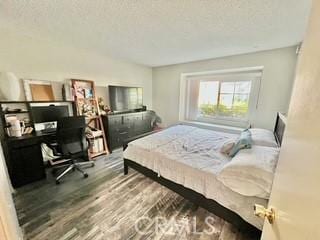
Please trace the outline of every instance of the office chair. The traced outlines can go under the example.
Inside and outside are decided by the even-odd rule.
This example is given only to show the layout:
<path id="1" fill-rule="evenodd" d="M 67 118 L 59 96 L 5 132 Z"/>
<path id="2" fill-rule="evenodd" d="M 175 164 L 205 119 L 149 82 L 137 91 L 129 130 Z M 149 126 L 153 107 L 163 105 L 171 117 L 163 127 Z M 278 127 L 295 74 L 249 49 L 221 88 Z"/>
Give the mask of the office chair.
<path id="1" fill-rule="evenodd" d="M 57 122 L 57 128 L 56 132 L 55 141 L 47 142 L 48 147 L 52 149 L 54 155 L 58 157 L 55 161 L 58 161 L 62 159 L 67 159 L 69 163 L 53 167 L 53 173 L 59 169 L 64 168 L 62 172 L 56 177 L 56 184 L 60 184 L 60 179 L 70 172 L 76 170 L 83 174 L 84 178 L 88 178 L 88 174 L 84 171 L 83 171 L 82 167 L 91 165 L 93 167 L 95 162 L 89 161 L 88 154 L 88 143 L 86 139 L 85 130 L 86 128 L 85 117 L 81 116 L 74 117 L 66 117 L 60 118 Z M 79 158 L 86 162 L 78 162 Z"/>

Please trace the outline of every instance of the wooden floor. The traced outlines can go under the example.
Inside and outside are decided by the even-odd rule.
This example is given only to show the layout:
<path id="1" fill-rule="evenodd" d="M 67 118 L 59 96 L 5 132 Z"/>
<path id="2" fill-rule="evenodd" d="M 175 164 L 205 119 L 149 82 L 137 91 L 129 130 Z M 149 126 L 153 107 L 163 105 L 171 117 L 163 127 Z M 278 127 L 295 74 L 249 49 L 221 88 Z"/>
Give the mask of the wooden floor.
<path id="1" fill-rule="evenodd" d="M 72 173 L 66 177 L 60 185 L 56 185 L 49 172 L 47 179 L 18 189 L 14 198 L 20 223 L 23 229 L 26 239 L 55 240 L 110 239 L 197 239 L 237 240 L 250 240 L 246 236 L 238 232 L 233 226 L 205 210 L 194 205 L 180 196 L 131 169 L 125 177 L 122 172 L 122 151 L 118 150 L 109 156 L 98 159 L 94 168 L 88 168 L 89 178 L 85 179 L 77 172 Z M 139 234 L 136 229 L 144 231 Z M 204 220 L 209 218 L 209 224 Z M 205 230 L 210 231 L 210 235 Z"/>

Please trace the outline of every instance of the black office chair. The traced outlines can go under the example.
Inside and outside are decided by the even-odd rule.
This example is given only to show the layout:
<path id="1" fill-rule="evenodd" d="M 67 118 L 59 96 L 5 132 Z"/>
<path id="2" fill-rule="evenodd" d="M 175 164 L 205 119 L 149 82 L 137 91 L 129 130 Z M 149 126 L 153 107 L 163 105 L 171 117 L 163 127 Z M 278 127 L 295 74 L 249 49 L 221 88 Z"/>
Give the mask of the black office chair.
<path id="1" fill-rule="evenodd" d="M 67 164 L 59 165 L 53 168 L 53 172 L 54 172 L 62 168 L 64 168 L 62 172 L 56 177 L 56 184 L 60 184 L 60 179 L 70 172 L 76 170 L 83 174 L 86 179 L 89 175 L 81 169 L 82 166 L 94 166 L 94 162 L 89 161 L 88 154 L 88 143 L 86 139 L 85 130 L 86 128 L 85 117 L 81 116 L 77 116 L 75 117 L 66 117 L 62 118 L 57 121 L 57 128 L 56 132 L 55 141 L 51 141 L 47 142 L 48 147 L 52 149 L 54 155 L 58 157 L 56 161 L 63 159 L 68 159 Z M 81 159 L 85 161 L 79 162 L 77 161 Z"/>

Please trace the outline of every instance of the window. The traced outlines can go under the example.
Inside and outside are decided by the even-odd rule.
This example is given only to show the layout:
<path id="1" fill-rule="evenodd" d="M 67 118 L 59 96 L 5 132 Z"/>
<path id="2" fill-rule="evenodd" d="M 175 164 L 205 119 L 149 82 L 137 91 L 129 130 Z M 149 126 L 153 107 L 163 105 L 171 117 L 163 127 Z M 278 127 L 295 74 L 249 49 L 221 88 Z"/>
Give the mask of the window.
<path id="1" fill-rule="evenodd" d="M 246 118 L 248 113 L 249 107 L 249 102 L 251 86 L 251 81 L 235 81 L 231 82 L 215 81 L 201 81 L 199 88 L 198 111 L 198 117 L 221 117 L 236 118 L 241 119 Z"/>
<path id="2" fill-rule="evenodd" d="M 180 102 L 179 117 L 181 121 L 196 121 L 234 126 L 239 127 L 246 127 L 250 121 L 250 117 L 254 118 L 255 111 L 258 103 L 260 84 L 263 67 L 253 67 L 253 68 L 225 70 L 211 72 L 182 74 L 180 89 Z"/>

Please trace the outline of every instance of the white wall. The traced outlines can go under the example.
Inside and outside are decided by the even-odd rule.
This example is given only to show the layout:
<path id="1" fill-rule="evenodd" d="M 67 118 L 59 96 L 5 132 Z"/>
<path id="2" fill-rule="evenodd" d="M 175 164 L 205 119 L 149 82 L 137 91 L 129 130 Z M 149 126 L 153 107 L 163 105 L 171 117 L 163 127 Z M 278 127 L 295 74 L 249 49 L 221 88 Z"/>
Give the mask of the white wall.
<path id="1" fill-rule="evenodd" d="M 153 108 L 159 115 L 162 119 L 165 125 L 169 125 L 175 123 L 179 120 L 179 103 L 180 79 L 182 73 L 186 73 L 226 69 L 261 66 L 264 66 L 263 77 L 262 77 L 260 94 L 258 102 L 258 107 L 254 116 L 250 121 L 254 126 L 272 129 L 274 125 L 274 121 L 277 111 L 287 112 L 291 94 L 294 77 L 297 56 L 295 52 L 297 47 L 285 48 L 249 54 L 221 58 L 168 66 L 153 68 Z"/>
<path id="2" fill-rule="evenodd" d="M 117 85 L 140 86 L 144 88 L 144 103 L 148 108 L 152 108 L 152 69 L 144 66 L 122 61 L 108 57 L 99 53 L 90 51 L 86 49 L 81 49 L 66 45 L 56 42 L 52 43 L 47 40 L 35 39 L 29 36 L 19 35 L 11 31 L 0 29 L 0 71 L 9 71 L 13 72 L 20 78 L 28 78 L 41 80 L 62 81 L 72 78 L 94 80 L 97 86 Z"/>
<path id="3" fill-rule="evenodd" d="M 0 29 L 0 71 L 12 71 L 20 78 L 26 78 L 55 81 L 62 81 L 72 78 L 88 79 L 95 80 L 97 86 L 105 86 L 112 84 L 139 86 L 144 87 L 144 102 L 149 109 L 153 108 L 162 118 L 165 125 L 172 124 L 178 121 L 179 111 L 179 86 L 181 73 L 185 73 L 244 67 L 264 66 L 264 73 L 261 85 L 261 92 L 255 117 L 250 121 L 258 127 L 272 128 L 276 111 L 287 112 L 291 91 L 296 60 L 295 47 L 281 49 L 243 55 L 194 62 L 155 68 L 151 68 L 111 58 L 101 54 L 84 49 L 79 49 L 56 42 L 52 43 L 47 40 L 35 39 L 29 36 L 18 35 L 12 31 Z"/>

